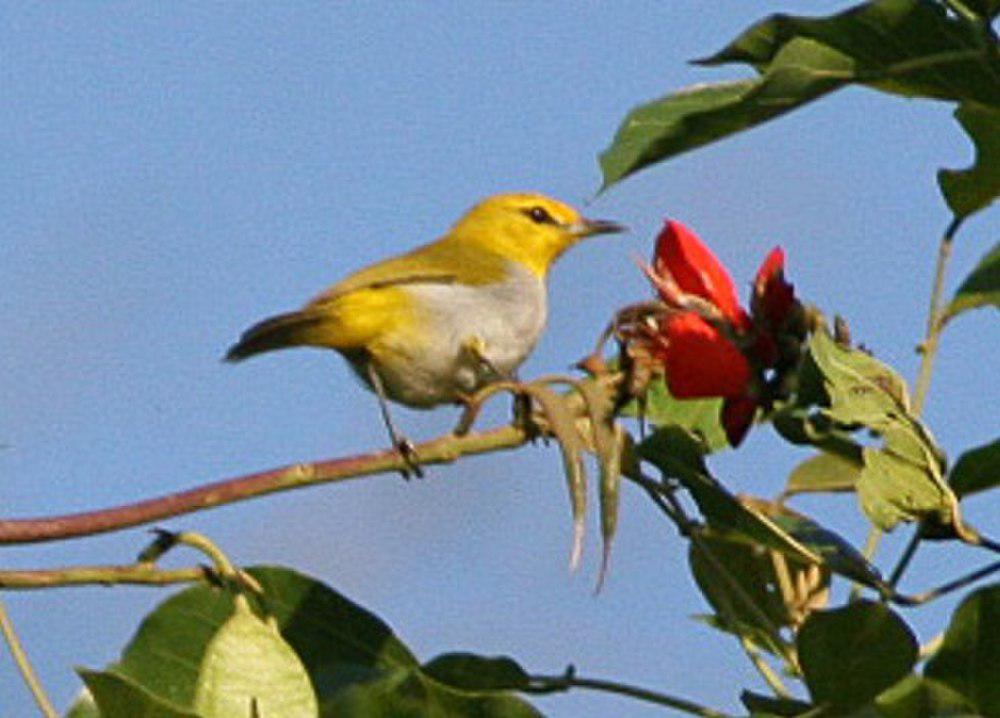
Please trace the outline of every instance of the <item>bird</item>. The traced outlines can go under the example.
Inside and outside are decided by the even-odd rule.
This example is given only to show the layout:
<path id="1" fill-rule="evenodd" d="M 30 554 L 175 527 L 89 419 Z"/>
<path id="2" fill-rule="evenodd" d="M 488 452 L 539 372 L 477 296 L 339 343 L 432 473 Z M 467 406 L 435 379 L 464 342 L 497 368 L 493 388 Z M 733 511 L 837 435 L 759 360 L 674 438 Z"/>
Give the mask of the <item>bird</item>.
<path id="1" fill-rule="evenodd" d="M 267 318 L 247 329 L 225 354 L 225 361 L 238 362 L 257 354 L 295 347 L 329 348 L 341 354 L 365 385 L 375 393 L 390 440 L 410 470 L 421 475 L 412 444 L 394 427 L 388 401 L 419 409 L 463 403 L 478 390 L 493 382 L 512 379 L 537 342 L 547 322 L 547 277 L 550 267 L 563 253 L 584 238 L 627 230 L 615 221 L 586 219 L 570 205 L 537 193 L 519 192 L 493 195 L 475 204 L 441 237 L 405 253 L 362 268 L 323 291 L 299 309 Z"/>

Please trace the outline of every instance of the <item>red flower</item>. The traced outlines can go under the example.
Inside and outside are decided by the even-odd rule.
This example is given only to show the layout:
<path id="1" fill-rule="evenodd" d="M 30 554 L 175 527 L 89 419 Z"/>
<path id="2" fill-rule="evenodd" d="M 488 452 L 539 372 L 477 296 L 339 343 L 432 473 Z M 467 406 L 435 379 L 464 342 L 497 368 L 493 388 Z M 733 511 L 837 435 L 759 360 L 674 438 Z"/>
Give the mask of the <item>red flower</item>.
<path id="1" fill-rule="evenodd" d="M 728 272 L 711 251 L 696 235 L 679 222 L 670 219 L 658 237 L 653 265 L 647 272 L 668 308 L 667 316 L 661 321 L 654 351 L 663 362 L 669 391 L 679 399 L 723 397 L 721 420 L 730 443 L 735 446 L 741 442 L 752 423 L 758 407 L 764 404 L 761 390 L 765 383 L 764 370 L 774 368 L 779 362 L 779 336 L 797 306 L 792 285 L 784 280 L 784 253 L 779 247 L 772 250 L 756 275 L 749 314 L 738 304 L 736 288 Z"/>

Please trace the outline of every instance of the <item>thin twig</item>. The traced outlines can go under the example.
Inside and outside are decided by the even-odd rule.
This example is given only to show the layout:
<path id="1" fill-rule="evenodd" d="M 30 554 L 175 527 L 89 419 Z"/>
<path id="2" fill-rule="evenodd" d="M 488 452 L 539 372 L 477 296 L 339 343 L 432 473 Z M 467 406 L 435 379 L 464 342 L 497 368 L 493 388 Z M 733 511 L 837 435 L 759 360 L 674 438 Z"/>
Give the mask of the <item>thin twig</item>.
<path id="1" fill-rule="evenodd" d="M 919 348 L 921 359 L 918 377 L 915 384 L 913 402 L 913 414 L 918 417 L 922 411 L 930 385 L 932 371 L 942 327 L 940 322 L 942 297 L 947 266 L 950 258 L 954 238 L 963 221 L 963 218 L 956 217 L 951 222 L 943 235 L 939 246 L 926 323 L 925 337 Z"/>
<path id="2" fill-rule="evenodd" d="M 940 241 L 926 320 L 925 337 L 919 347 L 921 358 L 918 375 L 914 387 L 912 412 L 915 417 L 919 417 L 924 407 L 930 386 L 933 366 L 939 343 L 940 334 L 943 328 L 941 305 L 947 267 L 951 254 L 954 237 L 965 219 L 956 216 L 947 227 Z M 918 526 L 892 573 L 889 582 L 893 588 L 902 577 L 919 547 L 922 535 Z"/>
<path id="3" fill-rule="evenodd" d="M 4 604 L 0 601 L 0 630 L 7 644 L 24 682 L 31 693 L 41 713 L 47 718 L 58 718 L 58 714 L 45 692 L 19 640 Z"/>
<path id="4" fill-rule="evenodd" d="M 150 564 L 139 563 L 130 565 L 98 566 L 75 566 L 50 569 L 16 570 L 0 570 L 0 589 L 23 590 L 89 585 L 136 585 L 159 586 L 200 581 L 218 581 L 215 573 L 209 568 L 204 566 L 175 569 L 162 569 Z"/>
<path id="5" fill-rule="evenodd" d="M 688 700 L 626 684 L 599 679 L 577 677 L 571 667 L 566 674 L 557 676 L 530 676 L 531 685 L 525 692 L 532 693 L 548 693 L 564 691 L 573 688 L 582 688 L 618 694 L 675 709 L 684 713 L 709 718 L 727 718 L 728 714 L 723 713 Z"/>
<path id="6" fill-rule="evenodd" d="M 996 561 L 959 578 L 944 584 L 934 589 L 913 595 L 893 594 L 891 598 L 893 602 L 899 605 L 909 607 L 922 605 L 954 591 L 963 588 L 1000 570 L 1000 561 Z"/>
<path id="7" fill-rule="evenodd" d="M 921 540 L 921 530 L 919 525 L 915 527 L 912 535 L 891 574 L 888 583 L 893 589 L 898 583 L 913 557 Z"/>

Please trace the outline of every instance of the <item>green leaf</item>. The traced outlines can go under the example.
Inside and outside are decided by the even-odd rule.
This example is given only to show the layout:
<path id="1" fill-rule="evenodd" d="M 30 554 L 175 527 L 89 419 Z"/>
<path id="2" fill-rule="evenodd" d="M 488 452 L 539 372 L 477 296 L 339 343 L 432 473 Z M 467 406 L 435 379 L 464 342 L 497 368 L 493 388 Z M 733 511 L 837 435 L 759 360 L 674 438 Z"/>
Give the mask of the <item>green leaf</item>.
<path id="1" fill-rule="evenodd" d="M 477 693 L 452 690 L 416 670 L 389 674 L 377 681 L 351 685 L 322 703 L 320 714 L 322 718 L 540 718 L 541 714 L 524 700 L 505 693 Z"/>
<path id="2" fill-rule="evenodd" d="M 874 525 L 888 532 L 900 522 L 909 522 L 935 517 L 945 524 L 951 524 L 951 504 L 946 490 L 929 476 L 927 470 L 890 453 L 877 449 L 865 448 L 864 453 L 864 467 L 859 477 L 856 488 L 861 508 Z"/>
<path id="3" fill-rule="evenodd" d="M 810 704 L 789 698 L 779 698 L 758 694 L 744 689 L 739 698 L 744 706 L 755 716 L 764 714 L 772 716 L 780 716 L 790 718 L 806 713 L 814 707 Z"/>
<path id="4" fill-rule="evenodd" d="M 814 333 L 809 341 L 809 352 L 822 374 L 824 387 L 830 399 L 829 415 L 834 421 L 844 424 L 860 424 L 877 430 L 885 428 L 892 417 L 907 416 L 909 411 L 909 399 L 906 383 L 894 370 L 863 351 L 838 344 L 827 332 L 821 330 Z"/>
<path id="5" fill-rule="evenodd" d="M 950 15 L 939 4 L 918 0 L 874 0 L 829 17 L 813 18 L 775 14 L 752 27 L 703 64 L 749 63 L 761 74 L 757 78 L 694 87 L 633 109 L 620 126 L 612 143 L 600 156 L 604 189 L 647 166 L 766 122 L 850 83 L 861 83 L 883 91 L 910 96 L 923 96 L 1000 107 L 1000 55 L 985 41 L 979 25 Z"/>
<path id="6" fill-rule="evenodd" d="M 102 718 L 206 718 L 197 713 L 179 706 L 152 693 L 136 681 L 114 669 L 106 671 L 90 671 L 78 668 L 78 673 L 86 685 L 99 711 L 96 715 Z"/>
<path id="7" fill-rule="evenodd" d="M 689 542 L 689 564 L 699 588 L 724 625 L 733 621 L 768 632 L 771 627 L 778 628 L 795 624 L 795 619 L 782 599 L 773 565 L 768 554 L 754 550 L 752 546 L 703 535 L 702 540 Z M 826 580 L 816 587 L 818 592 L 824 591 L 829 579 L 827 574 Z M 748 606 L 744 597 L 750 599 L 752 606 Z M 798 563 L 799 568 L 809 565 Z"/>
<path id="8" fill-rule="evenodd" d="M 448 653 L 436 657 L 422 667 L 424 674 L 450 687 L 467 691 L 502 691 L 523 690 L 528 687 L 530 680 L 528 675 L 521 666 L 509 657 L 483 657 L 468 653 Z"/>
<path id="9" fill-rule="evenodd" d="M 880 591 L 887 588 L 878 570 L 871 564 L 847 541 L 833 531 L 826 528 L 804 515 L 777 504 L 768 510 L 767 514 L 774 524 L 815 555 L 821 557 L 821 565 L 835 573 Z M 751 500 L 744 498 L 742 503 L 746 504 Z"/>
<path id="10" fill-rule="evenodd" d="M 670 393 L 663 376 L 658 376 L 649 383 L 646 392 L 645 401 L 641 414 L 653 427 L 679 426 L 698 436 L 709 451 L 716 451 L 730 446 L 721 422 L 722 399 L 705 399 L 683 400 L 674 398 Z M 624 416 L 638 416 L 640 413 L 637 402 L 632 402 L 619 413 Z"/>
<path id="11" fill-rule="evenodd" d="M 827 17 L 810 18 L 777 13 L 754 25 L 717 54 L 700 62 L 710 65 L 736 62 L 750 64 L 762 72 L 773 66 L 788 45 L 798 40 L 807 39 L 850 58 L 857 71 L 853 81 L 888 92 L 909 96 L 922 96 L 955 101 L 971 100 L 988 105 L 1000 106 L 1000 58 L 984 39 L 980 25 L 948 14 L 942 4 L 920 0 L 872 0 Z"/>
<path id="12" fill-rule="evenodd" d="M 798 653 L 805 680 L 814 702 L 828 704 L 843 710 L 861 706 L 911 672 L 918 655 L 918 644 L 908 625 L 885 605 L 868 601 L 859 601 L 842 608 L 810 614 L 797 636 Z"/>
<path id="13" fill-rule="evenodd" d="M 987 490 L 996 486 L 1000 481 L 1000 438 L 988 444 L 965 452 L 956 462 L 949 476 L 949 482 L 954 492 L 960 497 Z"/>
<path id="14" fill-rule="evenodd" d="M 250 693 L 257 698 L 262 718 L 272 715 L 316 715 L 315 701 L 310 711 L 306 693 L 316 696 L 321 716 L 468 716 L 476 718 L 522 718 L 539 715 L 526 701 L 507 693 L 469 692 L 452 689 L 424 675 L 417 660 L 380 619 L 319 582 L 286 568 L 259 567 L 248 570 L 263 590 L 251 600 L 259 604 L 267 621 L 258 617 L 229 591 L 200 584 L 172 596 L 146 617 L 118 664 L 106 672 L 82 672 L 106 718 L 103 700 L 117 700 L 136 691 L 153 706 L 179 707 L 180 715 L 207 716 L 236 714 Z M 95 690 L 89 677 L 101 682 Z M 240 706 L 230 709 L 232 700 Z"/>
<path id="15" fill-rule="evenodd" d="M 667 427 L 656 432 L 636 448 L 639 456 L 655 465 L 668 477 L 677 478 L 690 492 L 712 530 L 724 538 L 750 544 L 760 544 L 801 562 L 822 565 L 835 572 L 878 589 L 884 585 L 877 571 L 855 551 L 848 542 L 804 516 L 790 510 L 765 510 L 762 505 L 748 498 L 742 501 L 735 497 L 707 472 L 702 459 L 702 447 L 698 439 L 678 427 Z"/>
<path id="16" fill-rule="evenodd" d="M 1000 632 L 1000 583 L 977 589 L 961 603 L 954 613 L 940 649 L 927 663 L 924 675 L 946 685 L 969 699 L 983 715 L 1000 715 L 1000 683 L 997 679 L 1000 662 L 1000 641 L 996 640 Z"/>
<path id="17" fill-rule="evenodd" d="M 1000 0 L 964 0 L 964 4 L 973 10 L 982 17 L 988 19 L 994 19 L 1000 12 Z"/>
<path id="18" fill-rule="evenodd" d="M 1000 196 L 1000 109 L 965 102 L 955 110 L 955 116 L 971 139 L 975 147 L 976 155 L 974 165 L 964 170 L 941 169 L 938 173 L 939 185 L 949 207 L 957 219 L 962 219 L 988 206 Z"/>
<path id="19" fill-rule="evenodd" d="M 290 646 L 282 639 L 275 626 L 267 624 L 254 614 L 245 601 L 237 600 L 233 614 L 217 631 L 209 644 L 203 658 L 194 703 L 197 712 L 207 717 L 251 716 L 254 703 L 260 716 L 277 715 L 289 718 L 315 718 L 318 712 L 316 697 L 304 667 Z"/>
<path id="20" fill-rule="evenodd" d="M 65 715 L 65 718 L 101 718 L 101 714 L 89 690 L 84 686 L 75 699 Z"/>
<path id="21" fill-rule="evenodd" d="M 837 454 L 823 453 L 817 454 L 803 461 L 794 468 L 789 477 L 784 494 L 789 496 L 801 493 L 828 492 L 842 492 L 853 491 L 863 466 L 860 455 L 855 459 L 849 459 Z"/>
<path id="22" fill-rule="evenodd" d="M 761 78 L 709 85 L 697 85 L 633 109 L 625 118 L 610 146 L 599 157 L 603 175 L 603 189 L 650 165 L 768 121 L 841 86 L 853 76 L 853 66 L 849 57 L 809 40 L 797 39 L 782 50 Z"/>
<path id="23" fill-rule="evenodd" d="M 972 716 L 974 708 L 968 700 L 943 684 L 925 677 L 911 674 L 879 695 L 875 701 L 879 715 L 885 718 L 925 718 L 929 716 Z"/>
<path id="24" fill-rule="evenodd" d="M 1000 307 L 1000 242 L 998 242 L 973 270 L 956 292 L 955 296 L 942 313 L 941 323 L 948 321 L 961 312 L 985 306 Z"/>

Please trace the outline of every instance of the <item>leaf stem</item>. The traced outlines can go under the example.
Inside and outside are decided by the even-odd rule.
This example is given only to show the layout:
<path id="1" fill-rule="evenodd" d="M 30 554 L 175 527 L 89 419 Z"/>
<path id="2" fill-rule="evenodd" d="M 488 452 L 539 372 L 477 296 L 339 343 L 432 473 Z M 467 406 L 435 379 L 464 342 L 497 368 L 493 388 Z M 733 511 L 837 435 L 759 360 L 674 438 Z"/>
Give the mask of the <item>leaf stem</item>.
<path id="1" fill-rule="evenodd" d="M 12 622 L 4 604 L 0 601 L 0 630 L 7 644 L 24 682 L 31 693 L 41 713 L 47 718 L 60 718 L 58 714 L 45 692 L 30 662 L 16 633 Z"/>
<path id="2" fill-rule="evenodd" d="M 728 718 L 729 715 L 684 699 L 635 686 L 601 679 L 577 677 L 572 665 L 565 674 L 556 676 L 531 676 L 530 680 L 533 685 L 524 692 L 533 693 L 545 693 L 565 691 L 571 688 L 583 688 L 622 695 L 671 708 L 690 715 L 700 716 L 704 718 Z"/>

